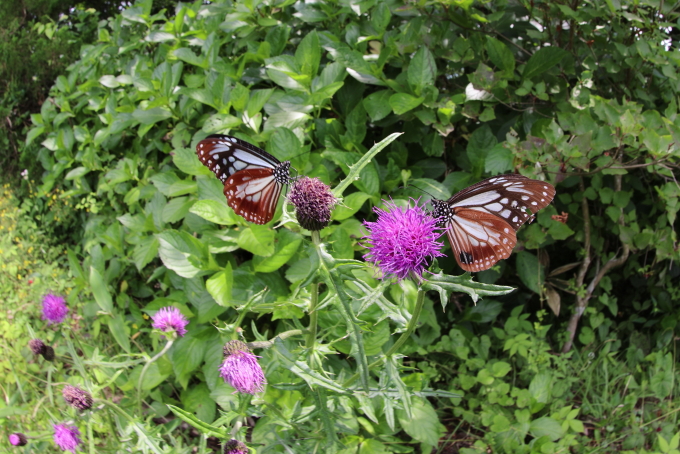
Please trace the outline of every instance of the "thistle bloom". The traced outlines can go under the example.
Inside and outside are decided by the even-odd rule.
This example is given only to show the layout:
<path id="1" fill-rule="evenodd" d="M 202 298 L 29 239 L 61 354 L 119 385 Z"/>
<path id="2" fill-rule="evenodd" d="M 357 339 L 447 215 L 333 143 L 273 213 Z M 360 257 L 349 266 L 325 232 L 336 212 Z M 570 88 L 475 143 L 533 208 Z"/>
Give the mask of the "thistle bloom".
<path id="1" fill-rule="evenodd" d="M 178 308 L 171 306 L 162 308 L 152 316 L 153 323 L 152 324 L 153 328 L 158 329 L 164 332 L 175 331 L 180 336 L 184 336 L 188 330 L 184 329 L 189 322 L 182 314 Z"/>
<path id="2" fill-rule="evenodd" d="M 301 226 L 306 229 L 314 231 L 318 231 L 327 226 L 330 221 L 331 212 L 337 200 L 330 190 L 330 187 L 317 178 L 303 177 L 294 182 L 287 199 L 294 205 L 296 217 Z"/>
<path id="3" fill-rule="evenodd" d="M 66 402 L 71 406 L 79 410 L 83 411 L 91 408 L 93 403 L 93 399 L 90 393 L 79 388 L 71 385 L 66 385 L 62 391 L 62 394 Z"/>
<path id="4" fill-rule="evenodd" d="M 414 201 L 415 206 L 403 208 L 398 207 L 393 202 L 385 202 L 387 209 L 373 208 L 379 219 L 375 222 L 363 222 L 369 231 L 364 244 L 370 251 L 363 256 L 365 260 L 375 263 L 382 271 L 385 277 L 396 276 L 400 281 L 410 276 L 421 279 L 429 259 L 445 255 L 439 251 L 443 244 L 436 240 L 442 235 L 436 231 L 436 220 Z"/>
<path id="5" fill-rule="evenodd" d="M 42 340 L 38 339 L 33 339 L 28 342 L 29 348 L 30 348 L 34 355 L 44 355 L 46 350 L 46 346 L 43 342 Z"/>
<path id="6" fill-rule="evenodd" d="M 43 313 L 42 317 L 44 320 L 48 320 L 48 324 L 58 323 L 62 323 L 66 317 L 69 311 L 68 307 L 66 305 L 64 298 L 60 296 L 52 294 L 48 294 L 43 298 L 42 305 L 42 309 Z"/>
<path id="7" fill-rule="evenodd" d="M 224 443 L 223 454 L 247 454 L 248 450 L 247 446 L 242 442 L 235 439 L 232 439 Z"/>
<path id="8" fill-rule="evenodd" d="M 21 433 L 13 433 L 9 435 L 9 441 L 11 445 L 16 446 L 24 446 L 27 444 L 27 440 L 25 435 Z"/>
<path id="9" fill-rule="evenodd" d="M 82 442 L 79 437 L 80 433 L 76 426 L 68 426 L 61 424 L 57 425 L 53 425 L 54 431 L 54 442 L 64 451 L 70 451 L 75 454 L 77 448 Z"/>
<path id="10" fill-rule="evenodd" d="M 45 350 L 43 354 L 43 358 L 48 361 L 54 361 L 55 357 L 55 352 L 53 348 L 53 347 L 45 345 Z"/>
<path id="11" fill-rule="evenodd" d="M 220 375 L 224 380 L 239 392 L 253 394 L 263 391 L 263 384 L 266 383 L 264 374 L 261 367 L 257 361 L 257 356 L 253 355 L 250 350 L 244 342 L 237 340 L 233 340 L 226 343 L 224 347 L 224 352 L 225 358 L 219 369 Z"/>

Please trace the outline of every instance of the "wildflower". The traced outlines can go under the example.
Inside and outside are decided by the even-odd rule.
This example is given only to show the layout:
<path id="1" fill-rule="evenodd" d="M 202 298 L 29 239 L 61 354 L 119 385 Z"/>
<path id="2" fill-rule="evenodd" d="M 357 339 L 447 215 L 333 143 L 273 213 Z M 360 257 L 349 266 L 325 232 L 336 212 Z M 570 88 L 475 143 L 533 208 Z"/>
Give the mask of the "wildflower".
<path id="1" fill-rule="evenodd" d="M 31 339 L 28 344 L 30 348 L 34 355 L 44 355 L 47 347 L 43 342 L 42 340 L 38 339 Z"/>
<path id="2" fill-rule="evenodd" d="M 376 208 L 374 210 L 378 215 L 378 220 L 374 222 L 364 221 L 364 225 L 369 229 L 369 234 L 363 238 L 367 240 L 364 245 L 370 251 L 363 256 L 365 260 L 375 263 L 382 271 L 385 277 L 396 276 L 400 281 L 410 276 L 420 279 L 429 259 L 444 255 L 439 251 L 443 244 L 437 241 L 441 233 L 435 232 L 437 221 L 414 201 L 415 207 L 400 208 L 392 202 L 385 202 L 388 210 Z"/>
<path id="3" fill-rule="evenodd" d="M 53 347 L 47 345 L 46 344 L 44 353 L 42 354 L 44 359 L 48 361 L 54 361 L 55 357 L 55 352 L 53 348 Z"/>
<path id="4" fill-rule="evenodd" d="M 68 426 L 61 424 L 57 425 L 53 425 L 54 431 L 54 442 L 64 451 L 70 451 L 75 454 L 77 448 L 82 442 L 80 438 L 79 439 L 80 433 L 76 426 Z"/>
<path id="5" fill-rule="evenodd" d="M 189 321 L 183 316 L 178 308 L 170 306 L 162 308 L 152 316 L 153 323 L 152 324 L 153 328 L 166 332 L 175 331 L 180 336 L 184 336 L 187 331 L 185 328 Z"/>
<path id="6" fill-rule="evenodd" d="M 224 444 L 223 454 L 247 454 L 248 450 L 247 446 L 242 442 L 235 439 L 231 439 Z"/>
<path id="7" fill-rule="evenodd" d="M 223 350 L 225 358 L 219 369 L 220 375 L 224 380 L 239 392 L 253 394 L 263 391 L 263 384 L 266 383 L 264 374 L 261 367 L 257 361 L 257 356 L 253 355 L 250 350 L 244 342 L 237 340 L 233 340 L 226 343 Z"/>
<path id="8" fill-rule="evenodd" d="M 317 178 L 302 177 L 295 182 L 292 187 L 288 196 L 288 200 L 295 206 L 295 211 L 296 217 L 301 226 L 309 230 L 317 231 L 327 226 L 330 221 L 331 212 L 337 200 L 330 190 L 330 187 Z"/>
<path id="9" fill-rule="evenodd" d="M 16 446 L 25 446 L 27 443 L 27 439 L 25 435 L 21 433 L 13 433 L 9 435 L 9 441 L 11 445 Z"/>
<path id="10" fill-rule="evenodd" d="M 43 299 L 42 304 L 43 315 L 42 318 L 48 321 L 49 324 L 63 322 L 69 311 L 68 307 L 66 305 L 63 297 L 51 294 L 47 294 Z"/>
<path id="11" fill-rule="evenodd" d="M 66 385 L 62 391 L 62 395 L 67 403 L 78 410 L 86 410 L 91 408 L 93 403 L 93 399 L 90 393 L 79 388 L 71 385 Z"/>

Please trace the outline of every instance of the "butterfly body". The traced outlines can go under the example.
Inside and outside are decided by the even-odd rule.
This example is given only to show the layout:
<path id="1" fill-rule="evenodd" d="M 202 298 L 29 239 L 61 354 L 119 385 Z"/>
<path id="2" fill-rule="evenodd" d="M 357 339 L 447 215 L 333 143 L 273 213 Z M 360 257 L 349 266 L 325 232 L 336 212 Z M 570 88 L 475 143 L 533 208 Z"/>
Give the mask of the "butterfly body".
<path id="1" fill-rule="evenodd" d="M 197 144 L 196 151 L 200 161 L 210 169 L 224 185 L 223 191 L 229 205 L 235 212 L 249 221 L 259 224 L 265 224 L 273 218 L 278 200 L 283 186 L 290 183 L 290 161 L 282 162 L 262 149 L 237 138 L 225 135 L 211 135 Z"/>
<path id="2" fill-rule="evenodd" d="M 530 179 L 520 175 L 510 174 L 490 178 L 464 189 L 446 201 L 432 199 L 433 215 L 438 221 L 438 225 L 445 229 L 458 264 L 465 270 L 474 272 L 486 270 L 497 262 L 510 256 L 517 241 L 515 232 L 538 211 L 550 204 L 555 194 L 555 188 L 548 183 Z"/>

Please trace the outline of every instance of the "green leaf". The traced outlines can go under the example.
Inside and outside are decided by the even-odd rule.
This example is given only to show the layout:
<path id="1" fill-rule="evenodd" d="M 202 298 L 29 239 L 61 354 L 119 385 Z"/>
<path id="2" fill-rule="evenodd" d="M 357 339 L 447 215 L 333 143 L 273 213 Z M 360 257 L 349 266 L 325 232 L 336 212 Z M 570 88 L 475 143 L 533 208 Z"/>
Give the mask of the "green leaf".
<path id="1" fill-rule="evenodd" d="M 500 144 L 496 144 L 488 153 L 484 162 L 486 173 L 490 173 L 492 175 L 496 175 L 501 174 L 511 169 L 512 169 L 513 159 L 512 151 Z"/>
<path id="2" fill-rule="evenodd" d="M 547 46 L 549 47 L 544 47 L 535 52 L 526 64 L 523 71 L 522 78 L 525 80 L 535 77 L 547 71 L 564 59 L 570 56 L 568 52 L 561 48 L 553 46 Z"/>
<path id="3" fill-rule="evenodd" d="M 180 381 L 185 381 L 193 371 L 199 367 L 203 360 L 206 348 L 206 343 L 204 338 L 189 333 L 175 342 L 171 351 L 173 370 Z"/>
<path id="4" fill-rule="evenodd" d="M 125 321 L 121 313 L 117 313 L 114 315 L 107 318 L 108 325 L 112 335 L 117 342 L 126 352 L 130 353 L 130 336 L 127 330 L 125 325 Z"/>
<path id="5" fill-rule="evenodd" d="M 199 383 L 198 385 L 189 387 L 181 396 L 181 400 L 185 408 L 189 411 L 195 412 L 198 419 L 206 423 L 210 423 L 215 419 L 216 403 L 210 396 L 210 390 L 206 384 L 207 383 Z"/>
<path id="6" fill-rule="evenodd" d="M 552 376 L 549 372 L 543 371 L 536 374 L 531 381 L 529 387 L 529 391 L 532 397 L 539 403 L 548 403 L 551 399 Z"/>
<path id="7" fill-rule="evenodd" d="M 170 111 L 160 107 L 156 107 L 151 109 L 146 110 L 136 109 L 132 114 L 133 118 L 143 125 L 150 125 L 164 120 L 172 117 L 172 113 Z"/>
<path id="8" fill-rule="evenodd" d="M 371 196 L 362 192 L 355 192 L 342 199 L 341 203 L 337 205 L 332 214 L 332 219 L 337 220 L 343 220 L 349 218 L 355 214 Z"/>
<path id="9" fill-rule="evenodd" d="M 267 257 L 256 256 L 252 259 L 255 272 L 269 273 L 275 271 L 288 262 L 297 251 L 302 241 L 302 237 L 289 230 L 284 229 L 278 231 L 274 254 Z"/>
<path id="10" fill-rule="evenodd" d="M 404 410 L 398 410 L 397 415 L 401 426 L 407 434 L 419 442 L 427 444 L 431 446 L 437 446 L 439 438 L 444 434 L 445 430 L 439 420 L 436 412 L 430 403 L 426 400 L 419 398 L 413 398 L 411 408 L 412 417 L 406 417 Z"/>
<path id="11" fill-rule="evenodd" d="M 390 96 L 389 100 L 389 104 L 395 114 L 400 115 L 409 111 L 415 108 L 421 104 L 425 99 L 422 97 L 417 98 L 411 95 L 404 93 L 397 93 Z"/>
<path id="12" fill-rule="evenodd" d="M 230 306 L 230 302 L 232 298 L 233 278 L 233 273 L 231 263 L 227 263 L 226 267 L 222 270 L 216 273 L 206 281 L 206 288 L 217 304 L 224 306 Z"/>
<path id="13" fill-rule="evenodd" d="M 517 253 L 517 260 L 516 262 L 517 272 L 522 282 L 531 290 L 540 295 L 544 279 L 544 273 L 543 268 L 540 264 L 537 257 L 529 252 L 525 251 L 521 251 Z"/>
<path id="14" fill-rule="evenodd" d="M 174 271 L 179 275 L 186 278 L 192 278 L 202 271 L 196 264 L 206 260 L 206 246 L 187 232 L 183 231 L 168 230 L 158 234 L 156 236 L 159 241 L 159 254 L 165 266 Z"/>
<path id="15" fill-rule="evenodd" d="M 208 62 L 207 58 L 197 56 L 191 49 L 187 48 L 178 48 L 173 51 L 174 56 L 185 62 L 186 62 L 192 65 L 200 67 L 204 69 L 208 69 Z"/>
<path id="16" fill-rule="evenodd" d="M 275 251 L 275 247 L 274 243 L 275 237 L 275 232 L 266 226 L 251 224 L 247 228 L 242 231 L 238 238 L 237 242 L 238 246 L 256 255 L 267 257 L 271 256 Z"/>
<path id="17" fill-rule="evenodd" d="M 298 44 L 295 54 L 295 58 L 301 73 L 313 78 L 317 73 L 321 57 L 321 49 L 318 36 L 316 31 L 312 29 L 312 32 L 306 34 L 306 35 Z"/>
<path id="18" fill-rule="evenodd" d="M 192 414 L 175 406 L 168 404 L 167 406 L 175 415 L 207 436 L 213 436 L 222 439 L 230 438 L 226 430 L 216 427 L 203 421 L 201 421 Z"/>
<path id="19" fill-rule="evenodd" d="M 100 273 L 94 266 L 90 266 L 90 286 L 94 297 L 101 310 L 108 313 L 113 313 L 113 305 L 112 298 L 107 285 Z"/>
<path id="20" fill-rule="evenodd" d="M 392 108 L 389 102 L 390 98 L 393 93 L 391 90 L 380 90 L 364 98 L 363 103 L 365 109 L 373 122 L 379 121 L 387 116 L 392 112 Z"/>
<path id="21" fill-rule="evenodd" d="M 511 76 L 513 74 L 515 67 L 515 59 L 513 54 L 505 44 L 493 37 L 487 36 L 487 45 L 486 49 L 490 59 L 498 69 L 504 71 L 507 76 Z"/>
<path id="22" fill-rule="evenodd" d="M 211 173 L 199 160 L 194 149 L 188 148 L 180 148 L 174 150 L 172 158 L 175 166 L 184 173 L 190 175 L 202 175 Z"/>
<path id="23" fill-rule="evenodd" d="M 159 245 L 158 239 L 154 236 L 148 236 L 135 246 L 133 253 L 133 261 L 135 265 L 140 272 L 147 264 L 157 256 Z"/>
<path id="24" fill-rule="evenodd" d="M 430 274 L 426 283 L 422 285 L 424 290 L 435 290 L 439 292 L 442 304 L 444 308 L 449 300 L 450 292 L 463 292 L 468 294 L 475 303 L 481 296 L 497 296 L 507 294 L 513 291 L 515 288 L 474 282 L 471 275 L 468 272 L 460 276 L 452 276 L 441 273 L 439 274 Z"/>
<path id="25" fill-rule="evenodd" d="M 555 441 L 561 438 L 565 434 L 560 423 L 554 419 L 546 416 L 537 419 L 531 422 L 529 431 L 533 437 L 538 438 L 545 436 L 549 438 L 551 441 Z"/>
<path id="26" fill-rule="evenodd" d="M 422 88 L 433 85 L 437 74 L 437 67 L 433 56 L 429 50 L 423 44 L 411 60 L 407 69 L 407 75 L 408 81 L 411 86 L 416 88 L 416 92 L 419 93 Z M 395 111 L 395 113 L 400 114 Z"/>
<path id="27" fill-rule="evenodd" d="M 500 378 L 503 377 L 509 373 L 512 369 L 510 365 L 506 362 L 502 361 L 497 361 L 499 362 L 494 363 L 492 367 L 492 372 L 494 377 Z"/>
<path id="28" fill-rule="evenodd" d="M 163 221 L 169 223 L 173 223 L 183 219 L 189 211 L 190 207 L 195 203 L 194 199 L 187 197 L 180 197 L 172 199 L 163 209 L 162 216 Z"/>
<path id="29" fill-rule="evenodd" d="M 213 115 L 206 120 L 203 124 L 202 130 L 208 134 L 221 133 L 225 133 L 229 130 L 237 127 L 241 125 L 242 121 L 238 118 L 231 115 L 218 113 Z"/>
<path id="30" fill-rule="evenodd" d="M 238 223 L 238 215 L 236 215 L 230 207 L 226 206 L 226 203 L 220 202 L 213 200 L 199 200 L 192 205 L 189 211 L 212 223 L 223 225 L 233 225 Z"/>

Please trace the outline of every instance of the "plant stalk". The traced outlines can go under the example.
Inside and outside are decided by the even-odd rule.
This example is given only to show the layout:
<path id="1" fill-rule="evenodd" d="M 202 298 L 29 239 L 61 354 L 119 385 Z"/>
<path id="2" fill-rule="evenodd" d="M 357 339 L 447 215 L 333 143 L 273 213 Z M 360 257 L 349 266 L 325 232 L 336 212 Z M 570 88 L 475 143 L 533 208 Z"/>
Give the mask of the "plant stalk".
<path id="1" fill-rule="evenodd" d="M 309 309 L 309 331 L 307 335 L 306 345 L 310 352 L 314 350 L 317 335 L 318 313 L 316 310 L 318 303 L 319 282 L 311 283 L 310 292 L 311 301 Z M 312 241 L 316 247 L 321 243 L 319 231 L 312 231 Z"/>
<path id="2" fill-rule="evenodd" d="M 144 366 L 140 374 L 138 382 L 137 396 L 140 418 L 142 413 L 142 401 L 141 397 L 143 381 L 145 375 L 150 365 L 153 363 L 166 353 L 173 344 L 175 340 L 170 339 L 159 353 L 149 360 L 147 362 Z"/>

